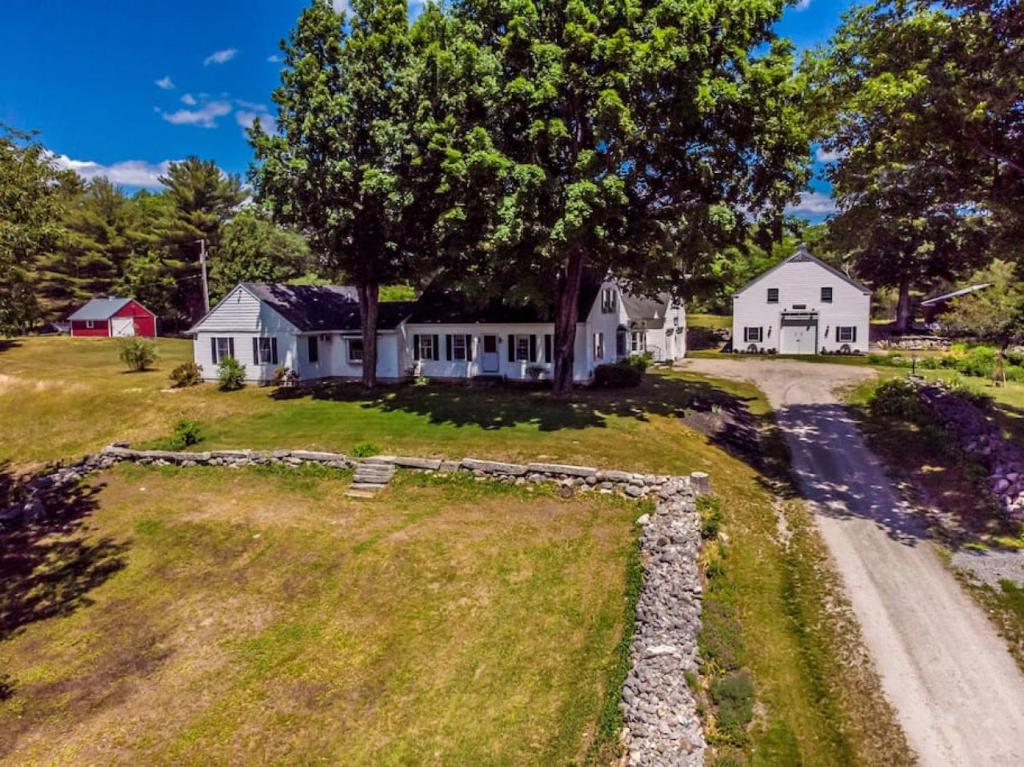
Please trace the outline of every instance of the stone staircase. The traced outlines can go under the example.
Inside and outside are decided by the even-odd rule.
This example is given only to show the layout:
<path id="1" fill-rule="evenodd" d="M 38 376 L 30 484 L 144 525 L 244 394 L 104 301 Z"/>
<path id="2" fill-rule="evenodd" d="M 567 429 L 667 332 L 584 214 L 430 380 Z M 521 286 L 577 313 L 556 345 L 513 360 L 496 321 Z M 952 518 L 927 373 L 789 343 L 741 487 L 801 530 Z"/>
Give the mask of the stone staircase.
<path id="1" fill-rule="evenodd" d="M 362 460 L 356 468 L 352 484 L 346 494 L 350 497 L 363 498 L 371 497 L 381 490 L 387 487 L 395 473 L 395 465 L 389 457 L 379 456 Z"/>

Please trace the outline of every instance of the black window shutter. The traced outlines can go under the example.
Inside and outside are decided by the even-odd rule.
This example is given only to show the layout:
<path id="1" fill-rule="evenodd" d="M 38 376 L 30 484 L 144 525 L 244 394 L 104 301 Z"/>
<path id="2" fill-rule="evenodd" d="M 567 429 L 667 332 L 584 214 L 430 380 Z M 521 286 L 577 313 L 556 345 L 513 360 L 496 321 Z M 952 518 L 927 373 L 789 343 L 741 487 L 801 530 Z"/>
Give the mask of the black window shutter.
<path id="1" fill-rule="evenodd" d="M 278 364 L 278 360 L 277 341 L 276 337 L 271 337 L 271 360 L 272 364 L 276 365 Z"/>
<path id="2" fill-rule="evenodd" d="M 218 364 L 217 347 L 217 337 L 211 337 L 211 358 L 214 365 Z"/>
<path id="3" fill-rule="evenodd" d="M 856 326 L 852 326 L 851 331 L 852 329 L 852 342 L 856 343 L 857 339 L 857 328 Z"/>
<path id="4" fill-rule="evenodd" d="M 515 362 L 515 336 L 509 333 L 508 340 L 508 362 Z"/>
<path id="5" fill-rule="evenodd" d="M 544 339 L 544 359 L 545 363 L 552 363 L 552 334 L 545 334 Z"/>
<path id="6" fill-rule="evenodd" d="M 260 364 L 259 353 L 259 339 L 255 337 L 252 339 L 253 353 L 253 364 Z"/>
<path id="7" fill-rule="evenodd" d="M 466 361 L 472 361 L 472 335 L 466 335 L 465 337 Z"/>
<path id="8" fill-rule="evenodd" d="M 234 339 L 233 337 L 229 337 L 229 356 L 235 359 L 237 359 L 235 356 Z"/>
<path id="9" fill-rule="evenodd" d="M 445 335 L 446 341 L 446 350 L 445 348 L 446 358 L 445 356 L 446 361 L 452 361 L 453 337 L 450 333 Z"/>
<path id="10" fill-rule="evenodd" d="M 420 360 L 420 347 L 419 342 L 420 336 L 417 334 L 413 334 L 413 356 L 414 360 Z"/>
<path id="11" fill-rule="evenodd" d="M 530 358 L 530 362 L 535 362 L 537 357 L 537 339 L 536 335 L 531 334 L 529 338 L 530 338 L 530 352 L 529 356 Z"/>
<path id="12" fill-rule="evenodd" d="M 440 360 L 439 335 L 435 334 L 433 337 L 432 359 L 436 360 Z"/>

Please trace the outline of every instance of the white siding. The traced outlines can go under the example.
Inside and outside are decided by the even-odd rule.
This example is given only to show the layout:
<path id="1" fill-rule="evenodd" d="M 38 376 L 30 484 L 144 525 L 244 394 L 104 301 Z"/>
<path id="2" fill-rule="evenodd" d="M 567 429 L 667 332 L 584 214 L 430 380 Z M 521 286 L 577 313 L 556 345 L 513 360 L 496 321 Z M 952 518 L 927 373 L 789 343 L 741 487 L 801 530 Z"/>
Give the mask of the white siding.
<path id="1" fill-rule="evenodd" d="M 615 281 L 607 281 L 602 284 L 601 289 L 587 318 L 587 332 L 591 340 L 594 333 L 600 332 L 604 334 L 605 342 L 605 356 L 600 360 L 594 359 L 592 339 L 588 344 L 587 349 L 588 378 L 592 373 L 597 364 L 614 362 L 623 357 L 629 357 L 631 353 L 628 343 L 625 355 L 617 355 L 617 333 L 620 326 L 624 326 L 629 333 L 630 320 L 623 306 L 621 291 Z M 685 310 L 683 306 L 673 301 L 669 304 L 663 328 L 651 328 L 645 331 L 647 351 L 651 353 L 655 361 L 670 361 L 684 357 L 686 350 L 685 330 L 686 326 Z M 601 293 L 607 288 L 613 288 L 616 292 L 616 305 L 614 312 L 605 312 L 602 308 Z M 673 331 L 670 338 L 665 333 L 670 327 Z"/>
<path id="2" fill-rule="evenodd" d="M 752 343 L 761 351 L 780 351 L 782 311 L 816 311 L 818 315 L 817 340 L 814 351 L 836 351 L 847 343 L 853 351 L 865 352 L 868 348 L 869 333 L 870 296 L 839 276 L 814 261 L 786 262 L 774 271 L 767 273 L 735 295 L 733 302 L 733 346 L 735 351 L 745 351 Z M 837 341 L 836 329 L 840 326 L 856 326 L 856 342 Z M 762 327 L 762 339 L 760 343 L 744 341 L 744 327 Z M 822 288 L 832 288 L 832 302 L 828 303 L 821 300 Z M 768 289 L 778 289 L 778 303 L 768 303 Z"/>
<path id="3" fill-rule="evenodd" d="M 282 365 L 301 371 L 297 362 L 296 337 L 293 333 L 283 332 L 257 332 L 221 331 L 209 332 L 202 330 L 196 333 L 194 344 L 194 361 L 201 366 L 204 379 L 214 381 L 217 377 L 217 364 L 213 362 L 212 339 L 219 337 L 228 337 L 233 339 L 235 357 L 239 363 L 245 366 L 246 380 L 256 382 L 266 382 L 272 378 L 276 367 Z M 253 346 L 253 338 L 269 338 L 277 339 L 278 365 L 270 363 L 258 365 L 254 363 Z"/>
<path id="4" fill-rule="evenodd" d="M 362 379 L 362 363 L 349 361 L 349 340 L 361 341 L 361 333 L 353 333 L 318 336 L 319 356 L 320 362 L 318 366 L 308 363 L 308 336 L 300 336 L 300 358 L 307 358 L 308 378 L 334 377 Z M 377 378 L 384 381 L 390 381 L 405 377 L 400 367 L 399 336 L 394 332 L 379 332 L 377 336 Z"/>

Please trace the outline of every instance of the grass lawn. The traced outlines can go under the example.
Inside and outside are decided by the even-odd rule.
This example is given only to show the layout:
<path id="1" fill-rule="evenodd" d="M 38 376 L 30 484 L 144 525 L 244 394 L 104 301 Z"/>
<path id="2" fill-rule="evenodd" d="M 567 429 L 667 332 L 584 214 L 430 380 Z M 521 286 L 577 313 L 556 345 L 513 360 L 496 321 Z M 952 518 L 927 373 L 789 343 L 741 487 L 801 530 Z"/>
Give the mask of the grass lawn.
<path id="1" fill-rule="evenodd" d="M 7 693 L 0 701 L 0 761 L 10 764 L 564 764 L 583 760 L 594 746 L 610 676 L 617 667 L 626 606 L 627 567 L 636 554 L 633 521 L 645 507 L 621 498 L 590 495 L 562 501 L 552 491 L 402 474 L 394 487 L 369 502 L 344 498 L 348 477 L 326 470 L 149 468 L 125 465 L 96 480 L 97 494 L 82 498 L 76 524 L 7 540 L 0 667 L 6 674 Z M 35 576 L 13 585 L 10 570 L 37 565 Z"/>
<path id="2" fill-rule="evenodd" d="M 687 326 L 714 329 L 731 329 L 732 325 L 732 319 L 731 315 L 719 315 L 703 313 L 687 313 Z"/>
<path id="3" fill-rule="evenodd" d="M 406 507 L 360 506 L 331 518 L 342 538 L 303 532 L 321 510 L 348 508 L 334 489 L 306 490 L 277 475 L 239 482 L 231 473 L 189 474 L 120 474 L 110 480 L 94 519 L 116 544 L 130 538 L 129 565 L 98 588 L 82 587 L 82 597 L 96 602 L 65 617 L 50 617 L 0 647 L 0 664 L 32 636 L 31 655 L 59 661 L 34 673 L 44 680 L 67 661 L 76 680 L 89 679 L 114 663 L 66 629 L 78 621 L 84 638 L 111 632 L 135 611 L 158 622 L 139 626 L 155 660 L 139 664 L 159 677 L 165 636 L 193 633 L 220 654 L 256 646 L 257 662 L 298 675 L 302 691 L 313 674 L 315 700 L 328 697 L 330 717 L 305 727 L 293 710 L 257 711 L 262 691 L 289 687 L 276 675 L 271 683 L 238 659 L 208 675 L 206 654 L 182 670 L 183 733 L 160 740 L 145 712 L 179 704 L 152 675 L 113 689 L 102 682 L 52 687 L 63 700 L 99 695 L 113 707 L 105 720 L 131 752 L 179 761 L 203 761 L 192 752 L 211 740 L 209 760 L 229 761 L 236 746 L 260 761 L 316 761 L 313 754 L 333 754 L 332 764 L 371 761 L 494 763 L 564 763 L 582 754 L 599 719 L 602 675 L 581 671 L 611 662 L 605 639 L 614 635 L 584 602 L 565 603 L 550 591 L 551 608 L 509 591 L 488 624 L 489 638 L 472 646 L 498 675 L 520 666 L 528 671 L 522 687 L 494 682 L 493 695 L 515 699 L 479 715 L 482 701 L 435 669 L 436 658 L 451 659 L 468 675 L 480 670 L 459 645 L 465 612 L 449 608 L 443 621 L 418 614 L 402 590 L 421 598 L 425 583 L 393 580 L 409 568 L 471 555 L 452 548 L 464 532 L 482 554 L 476 567 L 519 568 L 508 564 L 504 526 L 491 533 L 460 520 L 471 511 L 457 499 L 426 499 L 436 489 L 399 488 L 410 500 Z M 265 387 L 224 394 L 211 385 L 167 392 L 168 370 L 192 354 L 189 342 L 162 340 L 158 371 L 123 374 L 113 343 L 91 340 L 29 339 L 0 352 L 0 406 L 7 416 L 3 456 L 18 470 L 52 459 L 75 456 L 119 438 L 140 444 L 166 436 L 178 417 L 199 419 L 207 438 L 199 447 L 285 447 L 349 451 L 358 442 L 371 441 L 385 452 L 521 460 L 536 459 L 668 473 L 709 472 L 725 518 L 722 530 L 727 609 L 716 627 L 753 675 L 757 714 L 739 753 L 740 763 L 763 765 L 892 763 L 876 756 L 899 748 L 890 715 L 878 703 L 878 688 L 851 666 L 851 633 L 834 610 L 838 594 L 816 530 L 800 504 L 786 504 L 788 535 L 780 536 L 770 462 L 744 439 L 770 419 L 763 395 L 753 386 L 674 372 L 655 372 L 637 390 L 580 392 L 569 402 L 552 401 L 544 391 L 433 386 L 395 388 L 370 401 L 349 385 L 327 386 L 280 400 Z M 559 649 L 576 654 L 573 683 L 548 672 L 543 648 L 534 666 L 504 640 L 525 625 L 535 632 L 558 619 L 545 609 L 572 613 L 576 631 L 601 633 L 594 643 Z M 250 619 L 237 600 L 226 607 L 189 591 L 202 585 L 230 598 L 224 582 L 253 592 L 282 616 L 256 628 L 281 625 L 261 643 L 229 642 L 234 628 L 217 615 L 237 612 L 240 632 Z M 593 578 L 614 606 L 620 620 L 626 560 L 590 563 L 599 550 L 592 547 L 577 560 L 581 578 Z M 364 684 L 345 663 L 381 664 L 403 682 L 369 719 L 358 717 L 383 690 L 382 676 Z M 39 709 L 17 745 L 43 757 L 62 717 Z M 393 547 L 402 540 L 401 521 L 420 515 L 444 530 L 423 553 Z M 343 612 L 363 605 L 367 613 L 345 623 L 353 638 L 322 613 L 296 613 L 314 603 Z M 738 421 L 717 433 L 687 421 L 695 412 L 713 420 L 720 410 L 737 414 Z M 237 704 L 254 717 L 251 730 L 231 733 L 225 708 Z M 520 693 L 542 696 L 535 730 L 524 724 Z M 310 751 L 280 756 L 298 726 L 313 740 Z M 150 707 L 130 715 L 113 704 L 127 689 Z M 157 481 L 184 487 L 199 482 L 198 501 L 157 490 Z M 99 611 L 100 597 L 118 584 L 118 618 Z M 378 727 L 371 735 L 342 751 L 350 726 Z M 219 509 L 200 533 L 191 526 L 206 505 Z M 154 578 L 172 578 L 174 586 L 149 594 L 144 584 Z M 336 521 L 367 509 L 366 529 Z M 402 708 L 396 698 L 427 696 L 428 706 Z M 630 516 L 622 512 L 616 529 L 631 541 Z M 470 613 L 484 592 L 459 593 Z M 287 520 L 295 539 L 281 540 L 274 531 Z M 195 713 L 206 696 L 225 705 Z M 477 733 L 459 741 L 455 721 Z M 146 570 L 131 570 L 135 557 L 150 557 Z M 248 578 L 247 573 L 265 560 L 275 565 Z M 296 519 L 287 508 L 312 506 Z M 377 523 L 398 532 L 373 534 Z M 286 513 L 258 514 L 280 504 Z M 280 552 L 261 549 L 279 539 Z M 380 554 L 372 568 L 364 552 Z M 192 559 L 204 565 L 191 574 Z"/>

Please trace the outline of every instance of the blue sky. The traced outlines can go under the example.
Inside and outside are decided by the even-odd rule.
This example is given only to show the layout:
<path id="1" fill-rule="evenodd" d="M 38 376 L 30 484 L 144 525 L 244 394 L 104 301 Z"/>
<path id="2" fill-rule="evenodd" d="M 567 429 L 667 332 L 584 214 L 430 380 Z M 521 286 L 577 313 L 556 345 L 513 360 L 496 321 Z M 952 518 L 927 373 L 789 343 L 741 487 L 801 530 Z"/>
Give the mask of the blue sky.
<path id="1" fill-rule="evenodd" d="M 0 121 L 23 130 L 37 129 L 43 142 L 86 178 L 103 174 L 126 187 L 153 186 L 166 163 L 192 154 L 214 159 L 223 170 L 244 175 L 252 154 L 242 131 L 255 115 L 270 115 L 270 94 L 279 82 L 278 42 L 289 32 L 305 0 L 177 0 L 171 3 L 125 0 L 82 3 L 74 0 L 7 0 L 0 29 L 0 44 L 6 55 L 0 71 Z M 851 0 L 801 0 L 787 10 L 778 30 L 803 49 L 828 39 Z M 799 212 L 819 219 L 829 206 L 825 185 L 816 181 L 817 192 L 806 196 Z"/>

